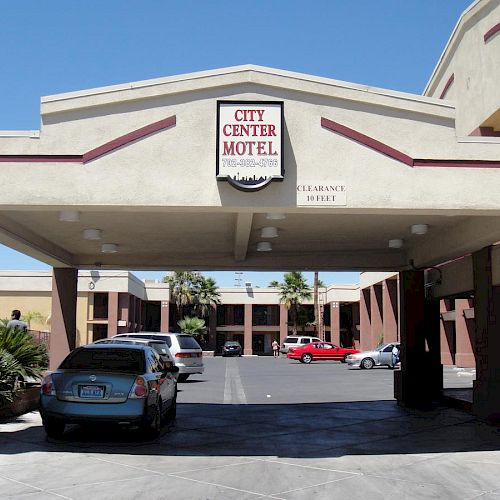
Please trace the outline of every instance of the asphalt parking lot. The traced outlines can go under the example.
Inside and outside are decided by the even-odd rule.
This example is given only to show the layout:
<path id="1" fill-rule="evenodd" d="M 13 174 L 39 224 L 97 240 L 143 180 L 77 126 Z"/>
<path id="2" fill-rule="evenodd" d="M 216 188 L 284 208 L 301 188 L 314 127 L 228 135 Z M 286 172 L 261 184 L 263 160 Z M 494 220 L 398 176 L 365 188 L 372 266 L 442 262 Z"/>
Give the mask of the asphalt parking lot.
<path id="1" fill-rule="evenodd" d="M 304 365 L 281 358 L 206 358 L 206 373 L 180 385 L 178 417 L 175 426 L 164 429 L 159 440 L 145 441 L 138 433 L 108 428 L 71 426 L 61 440 L 47 440 L 37 412 L 0 424 L 0 498 L 48 499 L 52 498 L 91 499 L 243 499 L 272 498 L 276 499 L 389 498 L 451 498 L 500 500 L 500 429 L 478 421 L 473 417 L 458 410 L 439 407 L 428 412 L 408 411 L 398 407 L 392 397 L 392 371 L 383 368 L 370 371 L 350 370 L 336 361 Z M 467 384 L 472 377 L 459 376 L 456 371 L 446 370 L 447 382 Z"/>

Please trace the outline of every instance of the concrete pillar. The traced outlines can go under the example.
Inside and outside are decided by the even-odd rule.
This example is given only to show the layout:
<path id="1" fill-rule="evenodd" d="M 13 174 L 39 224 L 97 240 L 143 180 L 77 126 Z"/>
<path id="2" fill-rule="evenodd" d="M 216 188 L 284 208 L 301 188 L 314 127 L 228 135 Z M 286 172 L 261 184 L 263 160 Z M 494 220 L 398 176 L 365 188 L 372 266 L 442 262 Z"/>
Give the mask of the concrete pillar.
<path id="1" fill-rule="evenodd" d="M 454 336 L 453 325 L 451 322 L 443 320 L 443 314 L 450 312 L 450 299 L 442 299 L 440 302 L 440 338 L 441 360 L 444 365 L 455 365 L 454 352 Z"/>
<path id="2" fill-rule="evenodd" d="M 486 247 L 472 254 L 473 262 L 474 289 L 476 367 L 476 379 L 473 386 L 473 411 L 479 417 L 496 421 L 500 420 L 500 329 L 500 287 L 492 285 L 492 270 L 491 247 Z"/>
<path id="3" fill-rule="evenodd" d="M 136 301 L 138 300 L 134 295 L 130 295 L 129 298 L 129 315 L 130 327 L 129 331 L 136 331 Z"/>
<path id="4" fill-rule="evenodd" d="M 280 330 L 280 346 L 284 341 L 284 340 L 288 334 L 288 310 L 284 304 L 280 304 L 279 315 L 280 313 L 280 320 L 279 324 Z"/>
<path id="5" fill-rule="evenodd" d="M 76 347 L 76 317 L 77 295 L 78 270 L 73 268 L 54 268 L 52 279 L 51 331 L 49 361 L 49 369 L 53 370 L 56 369 L 69 352 Z"/>
<path id="6" fill-rule="evenodd" d="M 398 341 L 398 316 L 397 312 L 398 308 L 398 299 L 397 280 L 393 279 L 389 279 L 384 281 L 382 288 L 383 319 L 384 342 L 393 342 Z"/>
<path id="7" fill-rule="evenodd" d="M 351 303 L 352 319 L 353 348 L 359 348 L 360 344 L 360 333 L 359 329 L 360 321 L 360 306 L 359 302 Z"/>
<path id="8" fill-rule="evenodd" d="M 252 343 L 252 331 L 253 333 L 252 324 L 252 304 L 245 304 L 244 307 L 244 354 L 249 355 L 253 354 Z"/>
<path id="9" fill-rule="evenodd" d="M 366 288 L 361 290 L 360 299 L 360 333 L 360 345 L 359 350 L 367 350 L 371 348 L 371 323 L 370 316 L 371 312 L 370 299 L 370 288 Z"/>
<path id="10" fill-rule="evenodd" d="M 169 301 L 161 301 L 161 308 L 160 315 L 161 313 L 160 322 L 160 331 L 164 333 L 168 333 L 169 331 L 169 315 L 170 305 Z"/>
<path id="11" fill-rule="evenodd" d="M 400 309 L 399 316 L 400 320 L 401 358 L 401 370 L 394 373 L 394 391 L 398 404 L 410 407 L 427 405 L 440 396 L 443 387 L 442 368 L 440 361 L 439 336 L 439 300 L 426 300 L 424 288 L 424 271 L 405 271 L 400 273 Z"/>
<path id="12" fill-rule="evenodd" d="M 118 313 L 119 305 L 119 292 L 109 292 L 108 295 L 108 337 L 112 337 L 118 333 L 118 323 L 119 311 Z"/>
<path id="13" fill-rule="evenodd" d="M 380 341 L 384 334 L 383 326 L 382 307 L 382 284 L 375 284 L 370 287 L 371 328 L 371 339 L 370 348 L 374 348 L 381 343 Z"/>
<path id="14" fill-rule="evenodd" d="M 210 309 L 209 321 L 208 330 L 208 341 L 207 346 L 208 350 L 214 351 L 216 346 L 216 341 L 217 319 L 217 305 L 212 305 Z"/>
<path id="15" fill-rule="evenodd" d="M 339 302 L 330 302 L 330 324 L 331 342 L 338 346 L 340 345 L 340 306 Z"/>
<path id="16" fill-rule="evenodd" d="M 117 326 L 118 333 L 126 333 L 131 331 L 130 320 L 130 302 L 131 296 L 127 293 L 118 293 L 118 321 L 125 322 L 124 326 Z"/>
<path id="17" fill-rule="evenodd" d="M 464 311 L 473 308 L 473 299 L 456 299 L 455 303 L 456 319 L 455 317 L 456 329 L 456 364 L 458 367 L 475 368 L 474 343 L 475 332 L 474 331 L 474 320 L 466 319 Z"/>

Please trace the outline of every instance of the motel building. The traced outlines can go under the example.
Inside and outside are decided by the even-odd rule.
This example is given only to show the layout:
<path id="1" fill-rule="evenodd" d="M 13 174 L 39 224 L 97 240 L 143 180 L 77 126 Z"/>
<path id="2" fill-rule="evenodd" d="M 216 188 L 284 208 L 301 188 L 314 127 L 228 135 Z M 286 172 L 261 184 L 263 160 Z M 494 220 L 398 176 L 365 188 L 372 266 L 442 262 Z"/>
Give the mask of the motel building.
<path id="1" fill-rule="evenodd" d="M 455 321 L 455 333 L 446 330 L 456 362 L 464 338 L 456 319 L 464 317 L 477 370 L 473 391 L 473 412 L 482 418 L 500 417 L 500 112 L 500 1 L 477 0 L 462 14 L 421 96 L 407 93 L 251 65 L 233 67 L 42 97 L 40 131 L 0 132 L 0 242 L 51 265 L 51 366 L 56 366 L 77 343 L 77 305 L 79 298 L 79 271 L 195 269 L 257 271 L 315 270 L 324 271 L 357 270 L 369 273 L 398 273 L 390 289 L 396 297 L 402 368 L 395 373 L 395 395 L 400 405 L 422 405 L 442 392 L 442 364 L 450 359 L 441 355 L 441 325 Z M 385 274 L 360 295 L 360 327 L 369 320 L 371 341 L 360 339 L 362 347 L 371 344 L 380 329 L 376 309 L 383 306 Z M 112 289 L 107 302 L 121 299 Z"/>

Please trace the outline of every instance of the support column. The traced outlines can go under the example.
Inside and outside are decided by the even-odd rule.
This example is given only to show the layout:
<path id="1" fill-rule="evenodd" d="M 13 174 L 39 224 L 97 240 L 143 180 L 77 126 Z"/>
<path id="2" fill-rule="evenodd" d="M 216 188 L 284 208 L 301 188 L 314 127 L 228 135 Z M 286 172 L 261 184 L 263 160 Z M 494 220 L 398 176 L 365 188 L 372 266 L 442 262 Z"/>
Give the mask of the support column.
<path id="1" fill-rule="evenodd" d="M 360 345 L 359 349 L 363 351 L 364 350 L 369 350 L 371 347 L 371 325 L 370 316 L 371 312 L 370 301 L 370 288 L 361 289 L 360 300 Z"/>
<path id="2" fill-rule="evenodd" d="M 454 333 L 451 322 L 443 320 L 443 314 L 450 312 L 451 302 L 449 299 L 440 299 L 440 328 L 441 360 L 444 365 L 455 365 L 454 352 Z"/>
<path id="3" fill-rule="evenodd" d="M 164 333 L 168 333 L 169 331 L 169 312 L 170 306 L 169 301 L 161 301 L 161 308 L 160 315 L 161 313 L 160 322 L 160 331 Z"/>
<path id="4" fill-rule="evenodd" d="M 118 293 L 118 316 L 117 320 L 122 322 L 126 322 L 124 326 L 118 326 L 117 324 L 117 329 L 118 333 L 127 333 L 131 331 L 130 324 L 130 295 L 127 293 Z"/>
<path id="5" fill-rule="evenodd" d="M 340 344 L 340 306 L 339 302 L 330 302 L 330 324 L 331 342 L 339 347 Z"/>
<path id="6" fill-rule="evenodd" d="M 442 367 L 440 363 L 439 328 L 439 300 L 425 300 L 424 281 L 424 271 L 405 271 L 400 273 L 400 304 L 401 370 L 394 373 L 394 386 L 395 396 L 400 405 L 411 407 L 428 405 L 440 395 L 443 386 Z"/>
<path id="7" fill-rule="evenodd" d="M 283 343 L 288 334 L 288 310 L 284 304 L 280 304 L 279 315 L 280 313 L 280 324 L 279 322 L 280 330 L 280 345 Z"/>
<path id="8" fill-rule="evenodd" d="M 473 308 L 472 299 L 455 299 L 455 308 L 456 316 L 455 320 L 456 324 L 456 365 L 459 367 L 472 368 L 476 367 L 474 353 L 474 339 L 475 335 L 474 328 L 474 320 L 466 318 L 464 311 Z"/>
<path id="9" fill-rule="evenodd" d="M 383 316 L 383 320 L 384 342 L 394 342 L 398 341 L 398 326 L 397 303 L 398 292 L 397 287 L 397 280 L 393 279 L 389 279 L 384 281 L 382 289 Z"/>
<path id="10" fill-rule="evenodd" d="M 130 295 L 129 300 L 129 316 L 130 326 L 129 331 L 135 332 L 136 330 L 136 301 L 138 300 L 134 295 Z"/>
<path id="11" fill-rule="evenodd" d="M 473 412 L 479 417 L 496 421 L 500 420 L 500 336 L 499 332 L 500 318 L 500 287 L 492 285 L 492 270 L 491 247 L 487 247 L 473 253 L 474 296 L 476 347 L 476 379 L 473 385 Z"/>
<path id="12" fill-rule="evenodd" d="M 375 284 L 370 287 L 371 328 L 371 335 L 370 349 L 374 348 L 380 344 L 380 340 L 384 336 L 382 312 L 382 284 Z"/>
<path id="13" fill-rule="evenodd" d="M 209 317 L 208 334 L 208 341 L 207 346 L 208 350 L 215 351 L 216 343 L 217 318 L 217 305 L 211 305 L 210 313 Z"/>
<path id="14" fill-rule="evenodd" d="M 49 357 L 49 368 L 52 370 L 56 369 L 69 352 L 76 347 L 76 317 L 77 295 L 78 270 L 73 268 L 54 268 L 52 279 L 51 333 Z"/>
<path id="15" fill-rule="evenodd" d="M 119 302 L 119 292 L 109 292 L 108 295 L 108 338 L 113 336 L 118 333 L 118 318 L 119 312 L 118 314 Z"/>
<path id="16" fill-rule="evenodd" d="M 252 304 L 245 304 L 244 307 L 244 354 L 249 355 L 253 354 L 252 343 L 252 331 L 253 333 L 252 324 L 253 320 L 252 315 Z"/>

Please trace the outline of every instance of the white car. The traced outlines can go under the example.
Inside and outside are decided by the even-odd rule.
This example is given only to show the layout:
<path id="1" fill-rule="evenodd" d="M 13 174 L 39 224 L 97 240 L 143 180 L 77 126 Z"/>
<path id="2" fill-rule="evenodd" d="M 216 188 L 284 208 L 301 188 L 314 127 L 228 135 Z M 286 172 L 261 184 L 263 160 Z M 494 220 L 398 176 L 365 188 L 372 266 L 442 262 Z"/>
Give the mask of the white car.
<path id="1" fill-rule="evenodd" d="M 291 336 L 287 336 L 284 340 L 280 349 L 280 353 L 287 354 L 290 347 L 301 347 L 305 345 L 309 344 L 313 342 L 321 342 L 321 339 L 317 338 L 318 337 L 293 335 Z"/>
<path id="2" fill-rule="evenodd" d="M 166 342 L 174 359 L 176 365 L 179 369 L 178 382 L 185 382 L 191 374 L 202 374 L 204 370 L 202 349 L 196 340 L 191 335 L 180 333 L 146 332 L 132 332 L 117 335 L 111 338 L 121 338 L 125 337 L 129 338 L 148 339 L 161 340 Z"/>

